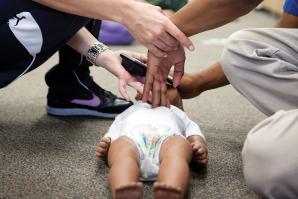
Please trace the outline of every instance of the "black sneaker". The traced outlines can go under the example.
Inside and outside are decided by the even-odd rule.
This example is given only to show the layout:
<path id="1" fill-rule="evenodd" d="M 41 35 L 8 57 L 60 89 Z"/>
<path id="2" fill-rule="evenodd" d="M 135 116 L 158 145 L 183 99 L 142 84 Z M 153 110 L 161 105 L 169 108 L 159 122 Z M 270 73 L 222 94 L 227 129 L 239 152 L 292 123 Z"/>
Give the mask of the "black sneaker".
<path id="1" fill-rule="evenodd" d="M 112 93 L 103 89 L 99 86 L 92 80 L 88 86 L 78 80 L 80 86 L 71 86 L 71 89 L 63 85 L 58 89 L 57 88 L 53 89 L 50 86 L 47 98 L 47 105 L 48 103 L 47 112 L 48 114 L 58 116 L 93 116 L 103 118 L 115 118 L 118 114 L 122 112 L 133 104 L 132 102 L 129 102 L 122 98 L 118 97 Z"/>

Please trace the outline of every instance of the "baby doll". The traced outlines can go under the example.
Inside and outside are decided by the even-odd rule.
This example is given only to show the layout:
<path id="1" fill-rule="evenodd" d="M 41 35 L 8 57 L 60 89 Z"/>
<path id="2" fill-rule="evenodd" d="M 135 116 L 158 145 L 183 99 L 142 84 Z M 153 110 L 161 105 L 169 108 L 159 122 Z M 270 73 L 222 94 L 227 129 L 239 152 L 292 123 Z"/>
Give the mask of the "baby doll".
<path id="1" fill-rule="evenodd" d="M 189 164 L 191 160 L 197 163 L 203 164 L 207 164 L 207 149 L 205 139 L 199 127 L 191 120 L 187 116 L 184 112 L 175 106 L 171 106 L 170 108 L 164 107 L 151 108 L 150 104 L 139 101 L 116 117 L 109 130 L 101 140 L 98 145 L 96 152 L 97 156 L 102 158 L 107 156 L 107 161 L 110 168 L 109 177 L 110 188 L 114 199 L 138 199 L 142 197 L 143 191 L 143 184 L 138 180 L 145 181 L 156 181 L 153 186 L 154 198 L 161 199 L 167 198 L 172 199 L 182 199 L 186 193 L 189 176 Z"/>

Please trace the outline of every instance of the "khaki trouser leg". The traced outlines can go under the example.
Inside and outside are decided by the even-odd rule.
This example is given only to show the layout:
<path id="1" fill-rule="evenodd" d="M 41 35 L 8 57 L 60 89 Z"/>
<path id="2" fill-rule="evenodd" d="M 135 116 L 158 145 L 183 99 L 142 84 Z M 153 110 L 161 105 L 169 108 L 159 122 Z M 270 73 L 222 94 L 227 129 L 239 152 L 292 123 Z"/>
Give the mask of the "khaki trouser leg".
<path id="1" fill-rule="evenodd" d="M 242 151 L 244 176 L 247 183 L 251 188 L 260 194 L 268 198 L 298 198 L 298 89 L 298 29 L 276 29 L 268 28 L 266 29 L 252 29 L 239 31 L 231 36 L 226 46 L 222 56 L 221 63 L 225 74 L 232 85 L 245 97 L 262 112 L 272 116 L 263 121 L 250 131 L 246 140 Z"/>

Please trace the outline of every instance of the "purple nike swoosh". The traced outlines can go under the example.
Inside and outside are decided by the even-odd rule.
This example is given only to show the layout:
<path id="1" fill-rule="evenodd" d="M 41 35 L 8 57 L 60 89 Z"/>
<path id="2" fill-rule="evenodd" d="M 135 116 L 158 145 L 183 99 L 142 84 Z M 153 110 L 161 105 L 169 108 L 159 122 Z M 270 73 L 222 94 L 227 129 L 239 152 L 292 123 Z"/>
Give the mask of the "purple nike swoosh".
<path id="1" fill-rule="evenodd" d="M 82 99 L 75 99 L 71 100 L 71 103 L 82 105 L 93 107 L 96 107 L 100 105 L 101 101 L 95 94 L 93 94 L 93 98 L 88 100 Z"/>

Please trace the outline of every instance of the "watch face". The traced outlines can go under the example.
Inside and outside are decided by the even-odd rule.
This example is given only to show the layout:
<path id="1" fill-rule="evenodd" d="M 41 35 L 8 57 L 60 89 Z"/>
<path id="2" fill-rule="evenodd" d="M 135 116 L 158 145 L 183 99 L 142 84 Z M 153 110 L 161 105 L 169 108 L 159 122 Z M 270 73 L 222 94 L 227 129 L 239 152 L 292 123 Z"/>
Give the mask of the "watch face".
<path id="1" fill-rule="evenodd" d="M 95 61 L 98 55 L 99 54 L 106 50 L 107 49 L 109 48 L 105 45 L 100 43 L 96 44 L 95 44 L 88 50 L 87 54 L 86 58 L 87 56 L 87 60 L 93 64 L 95 64 Z"/>

